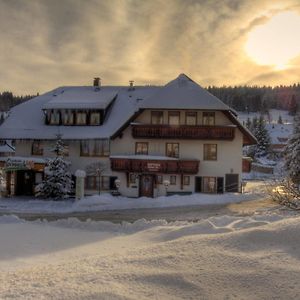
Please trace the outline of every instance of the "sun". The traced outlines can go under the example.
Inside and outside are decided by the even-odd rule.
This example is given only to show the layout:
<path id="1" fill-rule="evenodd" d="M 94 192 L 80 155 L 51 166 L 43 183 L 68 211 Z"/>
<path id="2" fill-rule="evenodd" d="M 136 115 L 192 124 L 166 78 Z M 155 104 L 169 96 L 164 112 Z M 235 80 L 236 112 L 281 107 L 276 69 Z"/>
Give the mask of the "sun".
<path id="1" fill-rule="evenodd" d="M 247 54 L 253 61 L 259 65 L 267 65 L 271 66 L 276 70 L 280 70 L 287 69 L 291 60 L 299 55 L 300 55 L 300 15 L 292 11 L 288 11 L 274 15 L 267 23 L 255 27 L 248 35 L 248 39 L 245 46 L 245 50 Z"/>

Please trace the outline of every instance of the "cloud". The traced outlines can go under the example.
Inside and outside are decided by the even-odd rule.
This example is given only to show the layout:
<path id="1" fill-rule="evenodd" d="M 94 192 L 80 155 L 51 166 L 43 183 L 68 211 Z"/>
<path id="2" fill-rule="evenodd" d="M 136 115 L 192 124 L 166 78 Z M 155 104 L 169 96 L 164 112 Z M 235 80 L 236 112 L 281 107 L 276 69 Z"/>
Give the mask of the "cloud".
<path id="1" fill-rule="evenodd" d="M 0 54 L 0 64 L 2 68 L 0 75 L 0 90 L 11 90 L 20 94 L 27 93 L 44 92 L 57 86 L 66 85 L 89 85 L 94 76 L 100 76 L 104 84 L 127 84 L 132 78 L 138 84 L 163 84 L 172 79 L 180 73 L 185 72 L 202 85 L 241 84 L 249 82 L 257 84 L 270 84 L 281 79 L 287 82 L 296 80 L 297 67 L 293 72 L 271 72 L 268 67 L 257 66 L 245 55 L 244 46 L 248 32 L 254 27 L 265 22 L 271 16 L 280 11 L 293 9 L 300 11 L 298 0 L 288 0 L 283 3 L 266 0 L 156 0 L 150 1 L 128 0 L 113 0 L 109 1 L 93 0 L 33 0 L 29 1 L 4 0 L 0 2 Z"/>

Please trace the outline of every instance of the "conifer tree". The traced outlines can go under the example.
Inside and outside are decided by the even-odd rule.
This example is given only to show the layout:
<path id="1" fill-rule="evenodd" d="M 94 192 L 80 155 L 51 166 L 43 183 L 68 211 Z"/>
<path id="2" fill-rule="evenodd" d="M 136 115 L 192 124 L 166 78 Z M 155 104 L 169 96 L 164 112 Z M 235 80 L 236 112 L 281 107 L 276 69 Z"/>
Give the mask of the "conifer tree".
<path id="1" fill-rule="evenodd" d="M 290 137 L 287 144 L 285 151 L 285 168 L 291 180 L 295 183 L 300 184 L 300 113 L 298 112 L 294 119 L 294 128 L 293 133 Z"/>
<path id="2" fill-rule="evenodd" d="M 255 156 L 259 157 L 262 156 L 266 155 L 268 152 L 270 144 L 270 137 L 265 125 L 265 122 L 263 116 L 261 115 L 258 120 L 257 123 L 254 135 L 257 139 L 258 143 L 256 146 Z"/>
<path id="3" fill-rule="evenodd" d="M 52 198 L 56 200 L 63 199 L 68 197 L 71 191 L 73 184 L 71 174 L 69 170 L 70 163 L 64 160 L 64 156 L 66 149 L 61 139 L 61 135 L 58 134 L 55 146 L 52 150 L 55 153 L 56 157 L 51 159 L 48 161 L 44 171 L 45 175 L 45 179 L 36 187 L 36 196 L 43 198 Z"/>

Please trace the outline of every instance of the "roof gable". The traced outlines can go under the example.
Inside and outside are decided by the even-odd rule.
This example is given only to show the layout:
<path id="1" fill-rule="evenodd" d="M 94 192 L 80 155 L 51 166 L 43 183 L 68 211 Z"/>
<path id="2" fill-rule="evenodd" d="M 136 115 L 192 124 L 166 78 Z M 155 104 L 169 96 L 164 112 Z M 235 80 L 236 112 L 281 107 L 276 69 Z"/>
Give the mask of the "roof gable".
<path id="1" fill-rule="evenodd" d="M 184 74 L 180 74 L 177 78 L 171 81 L 163 87 L 159 89 L 160 90 L 142 102 L 139 108 L 148 109 L 192 109 L 215 110 L 230 110 L 230 108 L 220 100 L 208 92 L 190 78 Z"/>

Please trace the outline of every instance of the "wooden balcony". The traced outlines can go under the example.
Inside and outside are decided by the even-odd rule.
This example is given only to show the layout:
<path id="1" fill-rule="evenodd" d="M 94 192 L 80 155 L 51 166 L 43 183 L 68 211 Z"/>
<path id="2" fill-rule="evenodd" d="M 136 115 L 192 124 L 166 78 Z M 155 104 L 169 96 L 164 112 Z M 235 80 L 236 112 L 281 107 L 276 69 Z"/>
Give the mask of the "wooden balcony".
<path id="1" fill-rule="evenodd" d="M 156 173 L 177 174 L 197 174 L 199 169 L 199 160 L 155 160 L 123 158 L 110 158 L 111 162 L 111 169 L 114 171 L 119 171 L 137 173 Z"/>
<path id="2" fill-rule="evenodd" d="M 134 124 L 132 124 L 132 136 L 135 138 L 143 138 L 166 139 L 187 139 L 220 140 L 233 140 L 235 132 L 235 126 L 197 126 L 179 125 L 179 126 L 161 125 Z"/>

